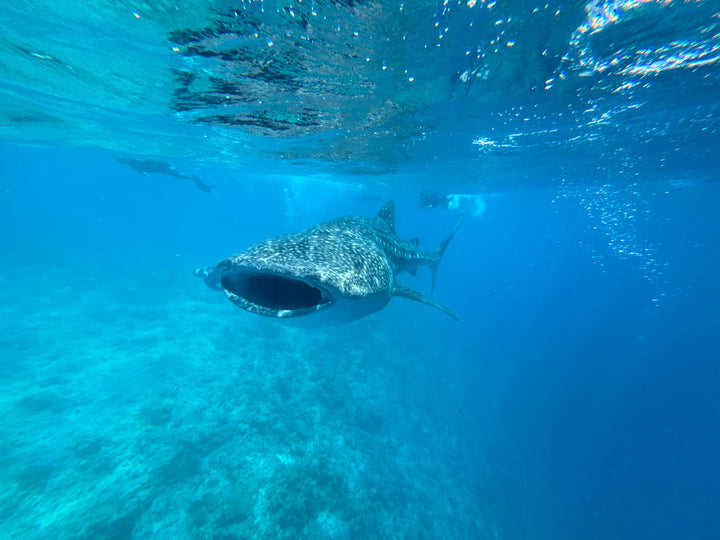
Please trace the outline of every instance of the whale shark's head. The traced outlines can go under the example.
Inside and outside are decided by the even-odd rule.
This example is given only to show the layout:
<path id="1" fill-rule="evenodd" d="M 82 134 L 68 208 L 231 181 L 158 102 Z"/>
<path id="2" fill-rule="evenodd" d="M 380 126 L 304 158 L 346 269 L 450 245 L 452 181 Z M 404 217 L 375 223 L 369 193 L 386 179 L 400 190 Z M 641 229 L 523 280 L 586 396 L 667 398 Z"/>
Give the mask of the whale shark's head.
<path id="1" fill-rule="evenodd" d="M 233 303 L 249 312 L 302 325 L 329 324 L 357 319 L 385 306 L 393 291 L 393 267 L 383 252 L 372 240 L 352 233 L 345 222 L 342 229 L 336 223 L 332 222 L 303 232 L 270 239 L 254 245 L 244 252 L 224 260 L 214 267 L 199 269 L 194 272 L 213 289 L 222 290 Z"/>

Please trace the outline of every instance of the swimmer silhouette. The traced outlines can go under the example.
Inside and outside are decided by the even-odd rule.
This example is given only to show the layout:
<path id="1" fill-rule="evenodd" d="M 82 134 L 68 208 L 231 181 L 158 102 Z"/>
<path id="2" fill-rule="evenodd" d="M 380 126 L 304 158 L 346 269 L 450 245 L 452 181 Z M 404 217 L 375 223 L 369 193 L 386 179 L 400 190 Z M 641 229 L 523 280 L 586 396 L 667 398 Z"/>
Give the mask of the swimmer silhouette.
<path id="1" fill-rule="evenodd" d="M 144 160 L 129 158 L 118 158 L 119 162 L 127 165 L 134 169 L 138 172 L 146 176 L 150 174 L 162 174 L 176 178 L 192 180 L 199 189 L 205 192 L 209 192 L 217 186 L 205 184 L 196 175 L 187 175 L 179 173 L 174 165 L 169 163 L 151 160 Z"/>
<path id="2" fill-rule="evenodd" d="M 485 209 L 485 201 L 482 195 L 478 194 L 441 194 L 437 192 L 422 192 L 420 198 L 419 207 L 423 209 L 443 208 L 449 210 L 460 210 L 470 212 L 473 216 L 477 217 L 484 213 Z"/>

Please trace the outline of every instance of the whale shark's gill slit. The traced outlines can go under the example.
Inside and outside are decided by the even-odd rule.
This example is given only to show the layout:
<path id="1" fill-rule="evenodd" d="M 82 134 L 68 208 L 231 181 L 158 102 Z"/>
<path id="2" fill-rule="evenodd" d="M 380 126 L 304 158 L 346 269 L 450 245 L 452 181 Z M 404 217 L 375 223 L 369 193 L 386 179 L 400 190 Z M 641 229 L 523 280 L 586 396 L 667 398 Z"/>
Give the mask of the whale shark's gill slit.
<path id="1" fill-rule="evenodd" d="M 222 285 L 224 289 L 253 304 L 274 310 L 295 310 L 317 306 L 329 302 L 321 289 L 312 286 L 304 281 L 274 274 L 257 273 L 238 271 L 223 272 Z"/>

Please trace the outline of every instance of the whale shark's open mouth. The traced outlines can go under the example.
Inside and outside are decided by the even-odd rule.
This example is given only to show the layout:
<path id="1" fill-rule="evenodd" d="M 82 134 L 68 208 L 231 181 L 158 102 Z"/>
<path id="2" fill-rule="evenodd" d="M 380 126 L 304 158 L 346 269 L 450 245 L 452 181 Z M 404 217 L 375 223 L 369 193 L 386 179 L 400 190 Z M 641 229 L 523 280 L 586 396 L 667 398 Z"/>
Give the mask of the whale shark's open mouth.
<path id="1" fill-rule="evenodd" d="M 250 311 L 272 317 L 287 317 L 308 314 L 328 306 L 333 302 L 332 296 L 325 290 L 297 276 L 291 276 L 242 268 L 234 268 L 223 271 L 221 280 L 222 286 L 229 298 L 238 305 Z"/>

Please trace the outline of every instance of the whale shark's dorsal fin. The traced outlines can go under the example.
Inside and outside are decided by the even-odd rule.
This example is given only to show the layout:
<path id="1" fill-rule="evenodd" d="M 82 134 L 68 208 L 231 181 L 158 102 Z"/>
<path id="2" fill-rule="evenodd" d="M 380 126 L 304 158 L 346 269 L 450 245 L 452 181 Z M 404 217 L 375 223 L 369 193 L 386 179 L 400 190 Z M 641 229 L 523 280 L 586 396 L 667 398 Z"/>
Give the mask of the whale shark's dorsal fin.
<path id="1" fill-rule="evenodd" d="M 381 208 L 377 215 L 377 219 L 383 222 L 388 228 L 392 234 L 396 234 L 395 221 L 395 205 L 393 200 L 390 200 Z"/>
<path id="2" fill-rule="evenodd" d="M 460 321 L 457 315 L 453 310 L 414 290 L 399 284 L 395 282 L 393 293 L 394 296 L 399 296 L 427 304 L 438 309 L 454 318 L 456 321 Z"/>

